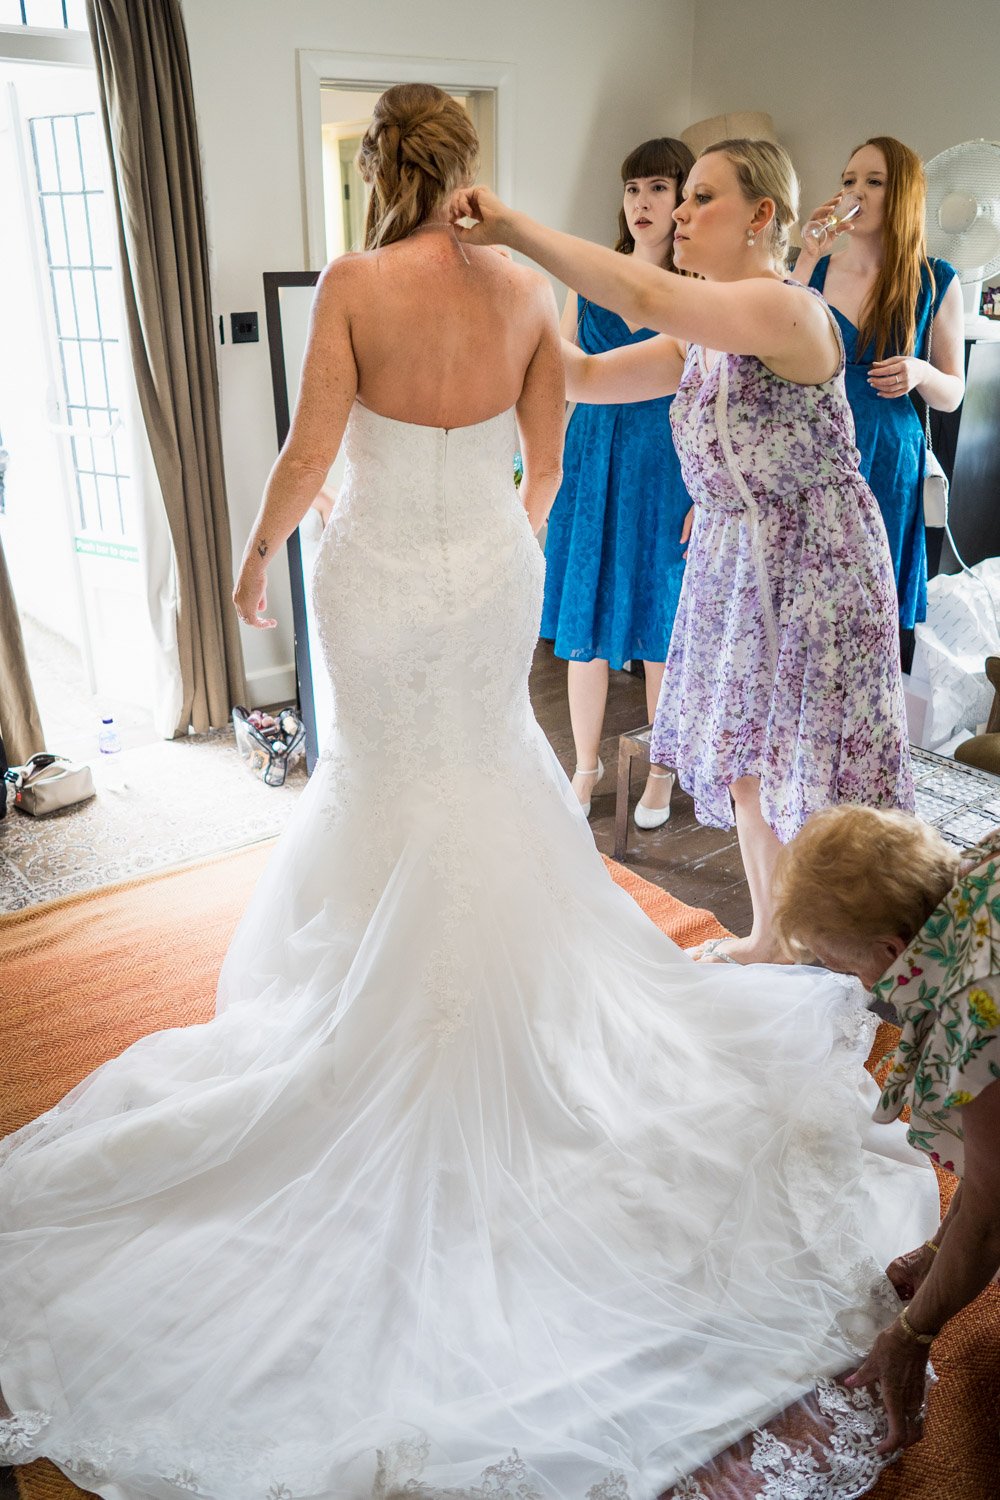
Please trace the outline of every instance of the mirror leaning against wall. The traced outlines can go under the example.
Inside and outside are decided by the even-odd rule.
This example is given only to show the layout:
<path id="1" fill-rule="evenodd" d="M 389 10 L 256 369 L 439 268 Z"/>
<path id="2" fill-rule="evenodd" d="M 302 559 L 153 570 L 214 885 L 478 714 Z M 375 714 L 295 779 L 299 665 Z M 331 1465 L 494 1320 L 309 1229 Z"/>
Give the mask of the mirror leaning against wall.
<path id="1" fill-rule="evenodd" d="M 333 701 L 322 661 L 308 584 L 324 528 L 324 495 L 336 496 L 342 478 L 343 460 L 339 453 L 320 495 L 289 539 L 287 545 L 293 615 L 295 664 L 300 710 L 305 727 L 307 767 L 311 774 L 321 750 L 317 732 L 330 722 Z M 272 378 L 278 447 L 284 444 L 297 397 L 313 298 L 320 272 L 264 273 L 265 308 Z"/>

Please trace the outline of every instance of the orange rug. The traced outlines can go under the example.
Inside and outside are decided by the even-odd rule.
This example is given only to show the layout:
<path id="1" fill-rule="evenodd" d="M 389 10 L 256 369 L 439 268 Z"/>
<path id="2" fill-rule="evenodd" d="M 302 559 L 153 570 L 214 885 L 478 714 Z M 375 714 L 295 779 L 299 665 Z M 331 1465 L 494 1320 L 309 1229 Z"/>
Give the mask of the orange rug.
<path id="1" fill-rule="evenodd" d="M 212 1013 L 216 979 L 223 954 L 272 846 L 264 844 L 169 872 L 83 894 L 0 918 L 0 965 L 6 998 L 0 1048 L 0 1136 L 48 1109 L 95 1066 L 153 1030 L 206 1020 Z M 992 1288 L 965 1314 L 955 1319 L 935 1346 L 935 1362 L 942 1380 L 932 1399 L 925 1440 L 888 1471 L 872 1493 L 872 1500 L 986 1500 L 1000 1495 L 1000 1290 Z M 678 944 L 686 948 L 725 931 L 709 912 L 691 908 L 621 866 L 606 861 L 614 878 Z M 15 1469 L 20 1500 L 74 1500 L 83 1494 L 46 1461 Z M 882 1025 L 870 1061 L 872 1070 L 895 1041 L 895 1029 Z M 950 1196 L 952 1180 L 942 1179 L 942 1200 Z M 66 974 L 73 974 L 72 997 L 66 994 Z M 764 1480 L 757 1475 L 753 1494 Z"/>

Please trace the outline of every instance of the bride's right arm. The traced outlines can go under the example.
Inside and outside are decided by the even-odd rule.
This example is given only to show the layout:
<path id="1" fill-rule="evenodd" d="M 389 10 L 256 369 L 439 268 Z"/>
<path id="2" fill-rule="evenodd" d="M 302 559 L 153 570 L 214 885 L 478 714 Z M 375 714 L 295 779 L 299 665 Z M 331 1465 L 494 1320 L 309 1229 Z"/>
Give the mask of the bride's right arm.
<path id="1" fill-rule="evenodd" d="M 328 265 L 319 279 L 313 305 L 298 394 L 289 433 L 268 478 L 260 508 L 247 542 L 233 598 L 243 623 L 260 626 L 273 623 L 258 618 L 268 564 L 301 521 L 323 485 L 338 451 L 357 390 L 357 371 L 350 334 L 349 294 L 358 272 L 356 257 L 345 257 Z"/>
<path id="2" fill-rule="evenodd" d="M 564 338 L 562 345 L 568 400 L 588 404 L 624 404 L 657 398 L 676 393 L 683 371 L 685 359 L 685 346 L 671 336 L 662 334 L 637 344 L 590 356 Z"/>

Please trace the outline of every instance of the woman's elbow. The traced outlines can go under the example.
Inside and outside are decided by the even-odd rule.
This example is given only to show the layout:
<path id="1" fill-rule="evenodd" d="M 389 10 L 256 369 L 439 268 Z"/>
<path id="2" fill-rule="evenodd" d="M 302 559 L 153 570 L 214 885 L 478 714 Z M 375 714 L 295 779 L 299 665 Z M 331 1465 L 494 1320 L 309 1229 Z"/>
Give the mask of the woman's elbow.
<path id="1" fill-rule="evenodd" d="M 948 379 L 947 387 L 941 398 L 929 403 L 934 409 L 944 413 L 950 413 L 956 411 L 961 405 L 965 395 L 965 381 L 963 376 L 959 374 L 953 374 Z"/>

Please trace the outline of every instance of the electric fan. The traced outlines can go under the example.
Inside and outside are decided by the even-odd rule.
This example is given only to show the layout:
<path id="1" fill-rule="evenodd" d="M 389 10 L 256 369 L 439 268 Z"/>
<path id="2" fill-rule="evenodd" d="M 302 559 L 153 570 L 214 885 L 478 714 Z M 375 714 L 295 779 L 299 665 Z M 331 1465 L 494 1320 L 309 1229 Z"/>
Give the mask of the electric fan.
<path id="1" fill-rule="evenodd" d="M 1000 143 L 980 139 L 948 148 L 925 164 L 927 186 L 926 233 L 928 254 L 947 260 L 955 269 L 962 285 L 967 338 L 1000 337 L 998 323 L 979 315 L 982 283 L 1000 273 Z"/>

